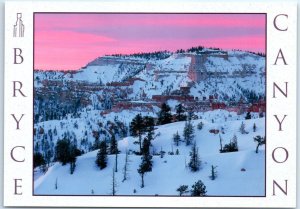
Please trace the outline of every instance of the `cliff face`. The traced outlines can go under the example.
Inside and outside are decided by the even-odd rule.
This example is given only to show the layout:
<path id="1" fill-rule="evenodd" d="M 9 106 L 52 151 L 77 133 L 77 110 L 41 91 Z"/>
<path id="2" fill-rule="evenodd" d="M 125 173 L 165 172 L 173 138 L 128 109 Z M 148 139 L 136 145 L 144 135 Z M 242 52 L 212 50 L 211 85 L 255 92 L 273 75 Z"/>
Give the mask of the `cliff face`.
<path id="1" fill-rule="evenodd" d="M 136 101 L 143 101 L 156 102 L 155 98 L 162 98 L 161 101 L 165 101 L 166 99 L 184 101 L 188 98 L 190 100 L 204 101 L 212 96 L 218 102 L 237 102 L 242 101 L 250 103 L 256 102 L 265 98 L 265 58 L 255 54 L 247 52 L 237 51 L 204 50 L 200 53 L 175 53 L 167 55 L 157 59 L 134 56 L 107 56 L 98 58 L 90 62 L 83 68 L 76 72 L 42 71 L 35 71 L 35 87 L 36 103 L 42 103 L 38 99 L 42 98 L 44 102 L 44 109 L 50 108 L 49 103 L 58 108 L 65 104 L 68 108 L 73 110 L 90 105 L 99 109 L 109 109 L 113 106 L 121 102 Z"/>

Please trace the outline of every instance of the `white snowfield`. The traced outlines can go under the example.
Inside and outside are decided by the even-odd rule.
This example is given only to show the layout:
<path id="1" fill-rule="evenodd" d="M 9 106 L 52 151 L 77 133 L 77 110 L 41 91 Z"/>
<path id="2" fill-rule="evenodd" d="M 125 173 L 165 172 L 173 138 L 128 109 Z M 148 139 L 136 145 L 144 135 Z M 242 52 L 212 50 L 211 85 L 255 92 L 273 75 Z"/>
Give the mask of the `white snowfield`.
<path id="1" fill-rule="evenodd" d="M 152 142 L 151 153 L 158 153 L 162 150 L 166 152 L 162 159 L 160 155 L 152 156 L 153 163 L 152 172 L 145 173 L 145 187 L 141 189 L 141 178 L 137 170 L 141 161 L 141 157 L 132 153 L 135 150 L 139 150 L 139 145 L 132 143 L 138 138 L 128 137 L 118 140 L 118 147 L 121 152 L 118 156 L 117 166 L 118 170 L 115 175 L 117 185 L 116 190 L 116 195 L 172 195 L 176 196 L 180 194 L 175 190 L 181 185 L 189 185 L 189 190 L 196 181 L 201 180 L 205 184 L 208 196 L 265 196 L 265 146 L 259 146 L 259 152 L 255 154 L 256 144 L 252 138 L 258 135 L 265 136 L 265 118 L 260 118 L 254 113 L 251 120 L 244 120 L 244 115 L 240 116 L 226 111 L 217 110 L 204 113 L 201 114 L 202 119 L 192 121 L 195 127 L 195 141 L 197 145 L 201 161 L 201 167 L 199 171 L 192 173 L 187 165 L 190 159 L 189 154 L 192 146 L 186 146 L 184 141 L 177 147 L 173 141 L 173 135 L 178 131 L 183 141 L 183 130 L 185 122 L 178 122 L 155 127 L 155 137 Z M 36 195 L 112 195 L 112 182 L 113 170 L 115 166 L 115 155 L 108 155 L 108 162 L 107 167 L 100 171 L 95 162 L 98 149 L 78 157 L 77 158 L 75 171 L 73 175 L 70 174 L 70 168 L 69 164 L 63 166 L 58 162 L 51 166 L 46 173 L 42 174 L 38 169 L 35 170 L 34 193 Z M 239 151 L 230 153 L 219 153 L 220 145 L 219 136 L 223 139 L 223 146 L 229 142 L 235 134 L 237 136 Z M 129 157 L 128 179 L 123 182 L 123 171 L 126 150 L 131 151 Z M 214 181 L 210 179 L 212 165 L 216 167 L 217 177 Z M 241 134 L 239 131 L 242 121 L 245 123 L 247 134 Z M 225 133 L 216 134 L 210 133 L 209 129 L 223 129 Z M 201 131 L 197 129 L 197 125 L 201 120 L 204 125 Z M 171 150 L 175 153 L 178 148 L 179 154 L 170 155 Z M 44 124 L 45 129 L 50 126 L 50 122 Z M 255 122 L 257 129 L 253 133 L 253 125 Z M 82 132 L 77 132 L 78 137 Z M 57 189 L 54 187 L 57 183 Z"/>

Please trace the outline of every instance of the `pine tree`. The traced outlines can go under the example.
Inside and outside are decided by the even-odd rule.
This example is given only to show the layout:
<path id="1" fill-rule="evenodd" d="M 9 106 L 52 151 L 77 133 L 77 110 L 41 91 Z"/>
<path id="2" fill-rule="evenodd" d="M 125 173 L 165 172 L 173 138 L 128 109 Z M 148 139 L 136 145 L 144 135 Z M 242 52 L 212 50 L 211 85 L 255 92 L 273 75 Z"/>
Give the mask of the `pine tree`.
<path id="1" fill-rule="evenodd" d="M 256 131 L 257 128 L 255 122 L 253 125 L 253 132 L 257 132 Z"/>
<path id="2" fill-rule="evenodd" d="M 173 135 L 173 140 L 176 146 L 179 146 L 180 140 L 180 135 L 179 135 L 177 130 L 176 134 Z"/>
<path id="3" fill-rule="evenodd" d="M 35 152 L 33 156 L 33 167 L 35 168 L 37 167 L 45 164 L 45 161 L 43 155 L 39 152 Z"/>
<path id="4" fill-rule="evenodd" d="M 194 127 L 190 120 L 186 122 L 185 125 L 183 134 L 184 138 L 185 141 L 187 146 L 191 144 L 194 138 Z"/>
<path id="5" fill-rule="evenodd" d="M 207 190 L 206 192 L 206 187 L 202 181 L 200 180 L 196 182 L 194 183 L 196 184 L 192 185 L 191 194 L 191 196 L 206 196 Z"/>
<path id="6" fill-rule="evenodd" d="M 190 160 L 189 164 L 188 164 L 192 172 L 195 172 L 199 170 L 201 163 L 200 158 L 199 160 L 198 147 L 196 147 L 196 143 L 194 143 L 192 147 L 192 149 L 190 153 Z"/>
<path id="7" fill-rule="evenodd" d="M 219 134 L 220 148 L 220 150 L 218 151 L 223 152 L 222 140 L 223 142 L 221 135 Z"/>
<path id="8" fill-rule="evenodd" d="M 172 122 L 172 117 L 171 110 L 170 106 L 165 103 L 163 103 L 161 107 L 161 109 L 159 113 L 158 114 L 158 125 L 162 125 L 167 124 Z"/>
<path id="9" fill-rule="evenodd" d="M 237 137 L 235 134 L 228 144 L 225 144 L 224 148 L 221 150 L 219 151 L 222 153 L 230 152 L 234 152 L 238 151 L 238 144 Z"/>
<path id="10" fill-rule="evenodd" d="M 149 155 L 150 153 L 151 140 L 148 139 L 148 137 L 145 137 L 143 141 L 142 151 L 141 154 L 144 155 Z"/>
<path id="11" fill-rule="evenodd" d="M 188 193 L 188 185 L 182 185 L 178 188 L 176 189 L 178 190 L 175 190 L 179 192 L 179 196 L 181 196 L 185 193 Z"/>
<path id="12" fill-rule="evenodd" d="M 143 122 L 144 132 L 154 132 L 154 124 L 155 126 L 154 118 L 150 116 L 146 116 L 142 118 Z"/>
<path id="13" fill-rule="evenodd" d="M 245 130 L 245 125 L 242 121 L 240 128 L 241 129 L 239 129 L 241 134 L 246 134 L 247 132 Z"/>
<path id="14" fill-rule="evenodd" d="M 211 174 L 210 178 L 211 180 L 215 180 L 215 179 L 217 175 L 217 171 L 216 170 L 217 166 L 213 166 L 212 164 L 211 169 Z"/>
<path id="15" fill-rule="evenodd" d="M 265 137 L 259 136 L 259 135 L 255 137 L 254 136 L 254 141 L 257 142 L 256 151 L 254 152 L 258 153 L 258 149 L 260 145 L 261 146 L 265 144 L 266 142 L 266 141 Z"/>
<path id="16" fill-rule="evenodd" d="M 202 122 L 198 123 L 197 128 L 198 130 L 202 130 L 203 126 L 203 122 L 201 121 Z"/>
<path id="17" fill-rule="evenodd" d="M 232 139 L 233 146 L 236 151 L 238 151 L 238 144 L 237 137 L 235 134 Z"/>
<path id="18" fill-rule="evenodd" d="M 185 114 L 185 110 L 182 104 L 178 104 L 176 107 L 176 113 L 175 118 L 176 116 L 176 121 L 185 121 L 187 117 Z"/>
<path id="19" fill-rule="evenodd" d="M 138 136 L 138 141 L 133 142 L 136 144 L 139 144 L 140 152 L 141 154 L 142 144 L 142 135 L 144 132 L 144 126 L 143 119 L 141 115 L 142 114 L 139 114 L 135 116 L 130 124 L 130 131 L 131 135 L 135 137 Z"/>
<path id="20" fill-rule="evenodd" d="M 100 145 L 100 140 L 99 139 L 100 135 L 98 131 L 93 131 L 93 137 L 95 138 L 93 146 L 93 150 L 99 149 Z"/>
<path id="21" fill-rule="evenodd" d="M 135 137 L 138 136 L 138 135 L 143 133 L 144 126 L 143 119 L 141 115 L 142 114 L 137 114 L 133 119 L 130 124 L 130 134 Z"/>
<path id="22" fill-rule="evenodd" d="M 58 188 L 58 178 L 56 178 L 55 183 L 55 190 L 59 189 Z"/>
<path id="23" fill-rule="evenodd" d="M 150 149 L 151 141 L 146 138 L 145 138 L 143 142 L 143 146 L 142 150 L 143 155 L 141 159 L 142 159 L 141 163 L 139 167 L 138 172 L 141 176 L 141 186 L 143 189 L 144 185 L 144 176 L 146 172 L 148 172 L 152 171 L 152 156 L 150 154 Z"/>
<path id="24" fill-rule="evenodd" d="M 66 163 L 68 163 L 70 159 L 70 140 L 66 139 L 62 139 L 64 140 L 58 140 L 56 144 L 55 151 L 55 157 L 58 161 L 62 163 L 62 165 L 66 165 Z"/>
<path id="25" fill-rule="evenodd" d="M 247 112 L 245 119 L 247 119 L 245 120 L 251 119 L 251 115 L 250 112 Z"/>
<path id="26" fill-rule="evenodd" d="M 104 169 L 107 165 L 107 146 L 105 140 L 104 140 L 100 142 L 100 148 L 97 154 L 96 162 L 97 166 L 101 169 Z"/>
<path id="27" fill-rule="evenodd" d="M 112 134 L 110 142 L 110 154 L 115 154 L 119 152 L 118 150 L 118 146 L 117 141 L 114 134 Z"/>

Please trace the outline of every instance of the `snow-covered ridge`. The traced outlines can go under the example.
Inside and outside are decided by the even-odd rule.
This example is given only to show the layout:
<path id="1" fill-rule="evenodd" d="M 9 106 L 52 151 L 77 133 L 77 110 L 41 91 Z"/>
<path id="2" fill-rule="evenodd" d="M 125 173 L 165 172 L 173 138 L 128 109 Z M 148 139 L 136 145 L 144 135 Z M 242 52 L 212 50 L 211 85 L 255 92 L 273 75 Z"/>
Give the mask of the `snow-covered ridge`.
<path id="1" fill-rule="evenodd" d="M 200 54 L 192 53 L 174 53 L 164 59 L 148 59 L 128 56 L 124 57 L 112 56 L 108 56 L 100 57 L 91 62 L 85 67 L 75 72 L 35 71 L 35 87 L 42 87 L 41 81 L 46 80 L 70 82 L 82 82 L 94 84 L 106 85 L 125 86 L 129 79 L 139 78 L 143 80 L 142 84 L 135 81 L 132 85 L 133 92 L 130 98 L 140 99 L 144 99 L 138 92 L 143 92 L 143 96 L 151 100 L 154 95 L 168 95 L 184 86 L 191 87 L 190 95 L 199 98 L 208 97 L 218 91 L 220 101 L 224 101 L 227 97 L 238 101 L 243 95 L 243 88 L 252 91 L 264 98 L 265 92 L 265 57 L 260 56 L 249 52 L 237 51 L 215 51 L 204 50 Z"/>

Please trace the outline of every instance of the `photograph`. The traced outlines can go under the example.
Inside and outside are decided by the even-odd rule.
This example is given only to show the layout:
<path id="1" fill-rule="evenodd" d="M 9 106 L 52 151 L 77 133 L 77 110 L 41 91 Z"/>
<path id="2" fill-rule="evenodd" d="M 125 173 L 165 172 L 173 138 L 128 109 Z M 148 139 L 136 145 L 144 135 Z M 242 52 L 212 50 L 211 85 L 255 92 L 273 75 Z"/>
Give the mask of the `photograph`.
<path id="1" fill-rule="evenodd" d="M 167 196 L 265 196 L 266 90 L 266 47 L 266 14 L 182 14 L 132 13 L 128 14 L 108 13 L 34 13 L 34 54 L 33 159 L 34 195 L 52 195 Z"/>

